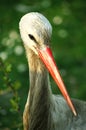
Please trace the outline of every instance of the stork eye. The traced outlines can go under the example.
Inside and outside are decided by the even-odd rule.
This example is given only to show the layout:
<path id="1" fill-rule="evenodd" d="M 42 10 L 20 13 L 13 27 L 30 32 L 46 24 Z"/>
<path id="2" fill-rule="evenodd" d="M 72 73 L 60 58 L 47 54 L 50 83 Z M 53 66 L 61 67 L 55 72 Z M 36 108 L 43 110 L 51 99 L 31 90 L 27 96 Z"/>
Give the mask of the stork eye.
<path id="1" fill-rule="evenodd" d="M 32 40 L 36 41 L 33 35 L 29 34 L 28 35 L 31 40 Z"/>

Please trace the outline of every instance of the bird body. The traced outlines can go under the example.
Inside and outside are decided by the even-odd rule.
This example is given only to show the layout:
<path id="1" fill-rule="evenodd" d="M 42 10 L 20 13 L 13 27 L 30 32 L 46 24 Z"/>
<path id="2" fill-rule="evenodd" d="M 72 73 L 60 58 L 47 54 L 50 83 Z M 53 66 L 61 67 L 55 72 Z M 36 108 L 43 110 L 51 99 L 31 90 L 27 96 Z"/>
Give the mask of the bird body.
<path id="1" fill-rule="evenodd" d="M 71 101 L 62 81 L 58 72 L 58 70 L 55 66 L 55 63 L 53 58 L 51 58 L 52 56 L 51 52 L 49 48 L 50 44 L 50 40 L 52 32 L 52 28 L 48 20 L 42 15 L 40 13 L 32 12 L 33 13 L 29 13 L 22 17 L 20 21 L 20 31 L 21 37 L 24 43 L 25 48 L 28 61 L 29 68 L 30 86 L 30 87 L 27 100 L 25 107 L 23 116 L 23 120 L 24 130 L 86 130 L 86 102 L 74 99 Z M 49 76 L 47 69 L 48 69 L 51 74 L 61 90 L 65 98 L 65 100 L 62 96 L 58 95 L 53 95 L 51 89 L 50 85 Z M 66 102 L 67 99 L 67 104 Z"/>

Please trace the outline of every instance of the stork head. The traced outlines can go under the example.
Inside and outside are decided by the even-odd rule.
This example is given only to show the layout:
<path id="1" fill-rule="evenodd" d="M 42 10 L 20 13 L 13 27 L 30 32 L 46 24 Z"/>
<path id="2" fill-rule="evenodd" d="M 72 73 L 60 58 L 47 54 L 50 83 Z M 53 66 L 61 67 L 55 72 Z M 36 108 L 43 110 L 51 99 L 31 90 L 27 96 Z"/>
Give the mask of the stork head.
<path id="1" fill-rule="evenodd" d="M 60 75 L 57 66 L 56 68 L 56 64 L 53 57 L 51 49 L 49 48 L 50 38 L 52 33 L 52 29 L 51 25 L 47 19 L 41 14 L 40 13 L 32 12 L 33 13 L 29 13 L 23 16 L 20 21 L 19 25 L 20 29 L 21 37 L 25 45 L 27 45 L 27 47 L 31 49 L 36 55 L 38 55 L 43 62 L 50 73 L 58 86 L 67 102 L 74 114 L 75 116 L 76 114 L 76 112 L 69 96 L 64 84 Z"/>
<path id="2" fill-rule="evenodd" d="M 35 12 L 35 13 L 33 12 L 31 13 L 29 13 L 23 16 L 20 21 L 19 25 L 22 41 L 23 39 L 24 44 L 25 44 L 32 50 L 37 54 L 38 54 L 37 50 L 35 49 L 38 47 L 45 46 L 43 45 L 48 45 L 50 43 L 50 39 L 52 32 L 52 28 L 50 23 L 42 14 Z"/>

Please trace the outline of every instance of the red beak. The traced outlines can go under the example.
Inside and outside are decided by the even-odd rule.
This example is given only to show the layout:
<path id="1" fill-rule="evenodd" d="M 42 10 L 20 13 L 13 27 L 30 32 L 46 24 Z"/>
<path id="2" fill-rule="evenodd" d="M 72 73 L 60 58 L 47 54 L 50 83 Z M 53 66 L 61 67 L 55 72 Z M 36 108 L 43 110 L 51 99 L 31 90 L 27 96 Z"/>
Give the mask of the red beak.
<path id="1" fill-rule="evenodd" d="M 66 100 L 68 104 L 75 116 L 77 115 L 75 109 L 69 96 L 65 86 L 63 82 L 57 67 L 56 68 L 56 64 L 53 56 L 52 53 L 51 49 L 47 46 L 44 47 L 40 49 L 38 49 L 38 53 L 40 57 L 44 63 L 50 73 L 58 86 L 63 95 Z"/>

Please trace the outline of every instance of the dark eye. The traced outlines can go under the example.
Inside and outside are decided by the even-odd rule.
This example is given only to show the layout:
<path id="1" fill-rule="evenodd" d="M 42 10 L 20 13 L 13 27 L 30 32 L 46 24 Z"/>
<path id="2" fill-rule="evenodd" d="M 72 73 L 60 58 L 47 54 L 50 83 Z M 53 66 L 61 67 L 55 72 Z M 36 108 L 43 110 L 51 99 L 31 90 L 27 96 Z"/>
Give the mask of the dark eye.
<path id="1" fill-rule="evenodd" d="M 32 40 L 36 41 L 33 35 L 29 34 L 28 35 L 31 40 Z"/>

